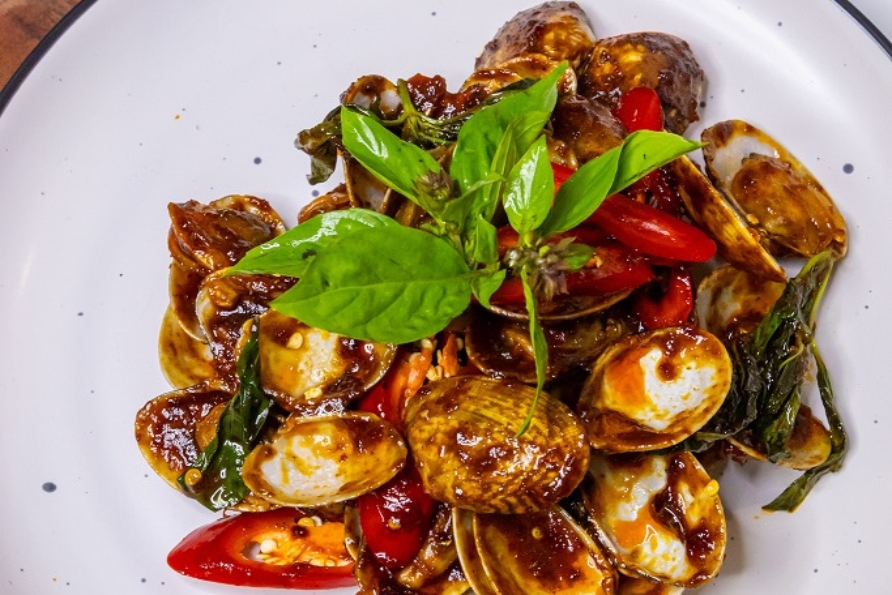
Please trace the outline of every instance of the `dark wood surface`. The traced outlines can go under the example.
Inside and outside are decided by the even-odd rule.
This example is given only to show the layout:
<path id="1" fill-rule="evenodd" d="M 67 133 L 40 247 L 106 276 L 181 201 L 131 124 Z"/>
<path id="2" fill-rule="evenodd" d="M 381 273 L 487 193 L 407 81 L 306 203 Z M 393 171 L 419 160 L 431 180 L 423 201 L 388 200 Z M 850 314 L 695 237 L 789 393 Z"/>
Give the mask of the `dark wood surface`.
<path id="1" fill-rule="evenodd" d="M 0 88 L 4 87 L 16 70 L 39 42 L 80 0 L 0 0 Z"/>

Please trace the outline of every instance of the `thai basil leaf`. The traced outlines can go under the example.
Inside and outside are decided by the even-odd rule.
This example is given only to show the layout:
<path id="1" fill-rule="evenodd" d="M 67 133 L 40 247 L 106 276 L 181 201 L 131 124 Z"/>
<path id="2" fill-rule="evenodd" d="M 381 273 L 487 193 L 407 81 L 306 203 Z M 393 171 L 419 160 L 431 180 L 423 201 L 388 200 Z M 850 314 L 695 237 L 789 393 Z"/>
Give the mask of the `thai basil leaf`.
<path id="1" fill-rule="evenodd" d="M 260 365 L 257 333 L 253 329 L 237 362 L 239 385 L 238 391 L 226 407 L 219 420 L 215 437 L 200 454 L 192 468 L 201 472 L 201 480 L 192 486 L 186 482 L 186 472 L 177 479 L 182 490 L 211 510 L 218 510 L 235 505 L 243 499 L 250 491 L 242 480 L 241 472 L 244 461 L 251 449 L 256 443 L 268 417 L 271 403 L 261 388 L 260 379 Z"/>
<path id="2" fill-rule="evenodd" d="M 420 230 L 401 226 L 360 228 L 330 245 L 316 256 L 297 285 L 272 302 L 272 307 L 309 325 L 356 339 L 390 343 L 407 343 L 430 336 L 440 331 L 469 305 L 472 273 L 459 252 L 447 241 Z"/>
<path id="3" fill-rule="evenodd" d="M 321 123 L 309 129 L 302 130 L 294 141 L 295 147 L 311 156 L 311 171 L 307 178 L 311 184 L 317 184 L 328 180 L 336 168 L 338 154 L 337 150 L 341 134 L 339 109 L 335 109 L 327 115 Z"/>
<path id="4" fill-rule="evenodd" d="M 835 400 L 829 374 L 816 344 L 812 341 L 810 348 L 817 365 L 817 383 L 825 413 L 830 429 L 831 452 L 826 460 L 821 464 L 806 471 L 771 502 L 762 508 L 774 511 L 793 511 L 802 503 L 819 479 L 828 473 L 837 471 L 841 468 L 847 449 L 847 435 L 841 418 L 835 404 Z"/>
<path id="5" fill-rule="evenodd" d="M 482 270 L 476 271 L 471 283 L 471 289 L 473 294 L 477 299 L 481 305 L 488 309 L 491 307 L 490 300 L 491 297 L 504 281 L 507 275 L 507 270 L 493 267 L 495 270 Z"/>
<path id="6" fill-rule="evenodd" d="M 505 132 L 513 123 L 516 127 L 515 132 L 519 134 L 515 144 L 518 154 L 523 154 L 539 135 L 550 117 L 557 100 L 557 82 L 567 68 L 567 64 L 563 63 L 528 89 L 507 96 L 497 103 L 483 108 L 465 123 L 459 133 L 449 173 L 457 184 L 463 196 L 471 192 L 475 185 L 489 176 L 496 152 Z M 520 118 L 525 118 L 525 124 L 521 129 L 515 123 Z"/>
<path id="7" fill-rule="evenodd" d="M 227 274 L 272 274 L 300 278 L 315 256 L 324 248 L 344 235 L 366 227 L 391 227 L 400 225 L 389 217 L 367 209 L 352 208 L 321 214 L 250 250 L 238 263 L 228 270 Z"/>
<path id="8" fill-rule="evenodd" d="M 432 215 L 437 216 L 442 209 L 442 203 L 448 199 L 448 186 L 438 186 L 437 182 L 445 175 L 437 161 L 425 150 L 401 139 L 373 118 L 343 107 L 341 111 L 341 121 L 342 141 L 347 151 L 380 181 L 416 203 Z M 435 191 L 439 189 L 444 191 L 439 197 Z"/>
<path id="9" fill-rule="evenodd" d="M 532 422 L 540 395 L 542 391 L 547 377 L 548 357 L 548 344 L 538 315 L 538 300 L 534 288 L 531 271 L 525 266 L 520 272 L 526 305 L 531 343 L 533 350 L 537 380 L 535 396 L 525 419 L 517 433 L 517 437 L 526 432 Z"/>
<path id="10" fill-rule="evenodd" d="M 508 176 L 503 202 L 506 214 L 512 227 L 522 236 L 537 229 L 547 217 L 554 195 L 554 175 L 549 158 L 545 136 L 540 136 L 514 166 Z"/>
<path id="11" fill-rule="evenodd" d="M 478 217 L 476 224 L 473 229 L 474 236 L 472 244 L 473 246 L 473 251 L 472 255 L 474 263 L 488 265 L 492 265 L 497 263 L 499 258 L 498 247 L 498 231 L 496 227 L 482 217 Z"/>
<path id="12" fill-rule="evenodd" d="M 641 130 L 630 134 L 621 145 L 584 164 L 562 185 L 554 199 L 552 210 L 539 231 L 541 236 L 546 237 L 574 228 L 590 216 L 606 197 L 622 190 L 652 171 L 703 145 L 670 133 Z"/>

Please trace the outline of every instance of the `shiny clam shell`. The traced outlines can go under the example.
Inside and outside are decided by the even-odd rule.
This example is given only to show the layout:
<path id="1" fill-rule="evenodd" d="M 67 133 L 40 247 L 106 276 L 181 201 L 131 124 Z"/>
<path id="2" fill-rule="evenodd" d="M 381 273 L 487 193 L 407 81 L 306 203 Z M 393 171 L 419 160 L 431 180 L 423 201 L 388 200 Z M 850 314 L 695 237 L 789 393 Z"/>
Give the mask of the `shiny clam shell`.
<path id="1" fill-rule="evenodd" d="M 774 254 L 782 256 L 790 253 L 810 257 L 829 249 L 837 256 L 843 256 L 847 248 L 847 230 L 845 221 L 827 192 L 805 166 L 783 146 L 765 132 L 746 122 L 739 120 L 726 120 L 703 130 L 702 139 L 706 145 L 703 150 L 707 173 L 710 178 L 742 215 L 751 228 L 757 230 L 767 248 Z"/>
<path id="2" fill-rule="evenodd" d="M 208 344 L 195 338 L 192 334 L 186 332 L 180 322 L 175 312 L 169 306 L 163 318 L 159 336 L 159 359 L 162 372 L 173 388 L 185 388 L 210 380 L 216 376 L 216 370 L 213 364 L 212 354 Z"/>
<path id="3" fill-rule="evenodd" d="M 534 402 L 535 389 L 518 382 L 492 379 L 479 376 L 458 376 L 431 383 L 406 404 L 404 419 L 407 437 L 426 491 L 435 499 L 457 506 L 480 512 L 523 513 L 547 508 L 570 494 L 584 476 L 590 452 L 582 426 L 568 407 L 544 391 L 540 394 L 530 426 L 522 435 L 516 435 Z"/>
<path id="4" fill-rule="evenodd" d="M 286 506 L 318 506 L 348 500 L 370 491 L 387 482 L 404 466 L 407 454 L 406 446 L 399 434 L 389 423 L 372 414 L 352 412 L 339 415 L 308 417 L 291 415 L 268 441 L 254 448 L 245 460 L 242 473 L 245 484 L 257 495 L 269 501 Z"/>
<path id="5" fill-rule="evenodd" d="M 699 324 L 705 329 L 719 337 L 726 338 L 740 332 L 748 332 L 760 323 L 783 292 L 787 284 L 767 280 L 730 266 L 716 268 L 700 281 L 697 291 L 695 314 Z"/>
<path id="6" fill-rule="evenodd" d="M 784 446 L 790 456 L 778 459 L 777 464 L 784 467 L 799 470 L 807 470 L 823 463 L 831 453 L 832 446 L 830 432 L 821 420 L 816 417 L 807 405 L 800 405 L 790 438 Z M 729 442 L 752 458 L 762 461 L 768 460 L 765 454 L 758 448 L 749 443 L 746 435 L 738 435 L 728 438 Z"/>
<path id="7" fill-rule="evenodd" d="M 712 184 L 709 180 L 687 156 L 682 156 L 668 165 L 678 182 L 678 190 L 688 212 L 695 222 L 710 235 L 717 245 L 718 254 L 729 263 L 760 277 L 779 282 L 786 282 L 787 278 L 786 273 L 767 249 L 760 243 L 758 235 L 752 230 L 738 212 Z"/>
<path id="8" fill-rule="evenodd" d="M 641 454 L 609 457 L 599 453 L 593 454 L 590 470 L 582 489 L 584 503 L 597 538 L 623 573 L 638 575 L 681 587 L 694 587 L 704 584 L 716 576 L 723 560 L 727 533 L 724 511 L 718 495 L 718 483 L 709 476 L 694 456 L 686 451 L 669 455 Z"/>
<path id="9" fill-rule="evenodd" d="M 689 327 L 672 327 L 628 336 L 606 349 L 597 360 L 583 389 L 576 409 L 585 427 L 592 447 L 611 452 L 637 452 L 666 447 L 679 443 L 702 427 L 721 406 L 730 387 L 732 367 L 727 351 L 718 338 L 704 331 Z"/>
<path id="10" fill-rule="evenodd" d="M 537 512 L 518 515 L 484 514 L 467 512 L 458 513 L 456 541 L 460 551 L 464 553 L 463 565 L 471 583 L 478 594 L 519 595 L 559 594 L 574 595 L 613 595 L 616 578 L 615 572 L 595 542 L 562 508 L 554 506 Z M 465 568 L 464 561 L 469 555 L 477 560 Z M 467 552 L 472 546 L 475 552 Z"/>

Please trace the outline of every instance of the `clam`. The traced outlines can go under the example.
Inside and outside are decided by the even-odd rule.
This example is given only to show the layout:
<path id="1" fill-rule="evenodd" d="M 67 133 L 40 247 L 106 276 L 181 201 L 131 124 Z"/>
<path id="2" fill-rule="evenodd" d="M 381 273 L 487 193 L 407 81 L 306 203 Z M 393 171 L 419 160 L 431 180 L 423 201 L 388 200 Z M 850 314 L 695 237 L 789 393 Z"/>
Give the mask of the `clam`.
<path id="1" fill-rule="evenodd" d="M 204 277 L 213 271 L 233 265 L 250 249 L 284 232 L 285 228 L 283 221 L 266 200 L 246 195 L 229 195 L 205 205 L 195 201 L 169 204 L 168 209 L 171 221 L 168 244 L 172 259 L 169 281 L 171 307 L 186 332 L 198 339 L 205 341 L 195 311 L 195 300 Z"/>
<path id="2" fill-rule="evenodd" d="M 724 401 L 731 384 L 732 365 L 728 353 L 719 339 L 706 331 L 688 327 L 670 327 L 628 336 L 606 349 L 597 360 L 580 396 L 577 411 L 586 429 L 590 444 L 595 448 L 611 452 L 638 452 L 671 446 L 680 442 L 701 428 L 716 412 Z"/>
<path id="3" fill-rule="evenodd" d="M 216 377 L 216 370 L 213 364 L 213 357 L 208 344 L 195 338 L 192 334 L 186 332 L 170 305 L 164 315 L 159 336 L 159 358 L 162 371 L 165 377 L 173 388 L 184 388 L 202 383 Z"/>
<path id="4" fill-rule="evenodd" d="M 845 222 L 828 193 L 801 162 L 772 137 L 754 126 L 741 120 L 726 120 L 706 129 L 701 136 L 705 145 L 703 152 L 708 176 L 738 211 L 750 227 L 757 231 L 764 245 L 774 254 L 780 256 L 791 254 L 810 257 L 829 249 L 837 257 L 843 256 L 847 248 L 847 231 Z"/>
<path id="5" fill-rule="evenodd" d="M 641 32 L 620 35 L 600 40 L 596 43 L 589 59 L 579 73 L 579 92 L 584 96 L 607 103 L 611 108 L 616 107 L 622 94 L 636 87 L 646 87 L 654 89 L 660 98 L 663 107 L 666 129 L 681 135 L 691 123 L 699 120 L 698 111 L 704 84 L 704 74 L 687 42 L 671 34 L 655 32 Z"/>
<path id="6" fill-rule="evenodd" d="M 216 407 L 230 401 L 233 395 L 213 382 L 165 393 L 146 403 L 137 414 L 135 422 L 135 435 L 140 450 L 152 469 L 178 490 L 177 478 L 194 464 L 201 450 L 198 428 L 201 421 L 210 415 Z"/>
<path id="7" fill-rule="evenodd" d="M 536 383 L 535 362 L 527 323 L 496 315 L 482 308 L 474 308 L 472 317 L 465 332 L 465 345 L 469 360 L 486 375 L 515 379 L 528 383 Z M 590 365 L 606 347 L 628 332 L 627 326 L 620 320 L 596 315 L 570 321 L 543 324 L 549 352 L 548 379 L 554 379 L 575 368 Z"/>
<path id="8" fill-rule="evenodd" d="M 715 269 L 702 279 L 698 285 L 695 309 L 696 318 L 703 328 L 720 337 L 729 338 L 741 332 L 749 332 L 761 322 L 785 289 L 786 284 L 768 280 L 747 273 L 730 265 L 726 265 Z"/>
<path id="9" fill-rule="evenodd" d="M 754 275 L 776 282 L 785 283 L 787 279 L 786 273 L 771 254 L 760 242 L 757 233 L 750 229 L 746 222 L 694 163 L 685 155 L 668 164 L 678 183 L 678 191 L 690 216 L 716 242 L 718 254 L 727 262 Z"/>
<path id="10" fill-rule="evenodd" d="M 626 134 L 625 128 L 604 103 L 577 95 L 561 97 L 557 103 L 551 119 L 554 138 L 565 142 L 571 147 L 578 164 L 582 164 L 621 144 Z"/>
<path id="11" fill-rule="evenodd" d="M 283 293 L 295 283 L 295 279 L 265 275 L 227 275 L 228 267 L 208 275 L 202 282 L 195 300 L 195 307 L 202 333 L 208 342 L 219 379 L 234 384 L 236 376 L 235 368 L 241 341 L 244 335 L 243 327 L 254 318 L 267 311 L 271 301 Z"/>
<path id="12" fill-rule="evenodd" d="M 280 405 L 291 410 L 304 409 L 316 405 L 330 393 L 348 391 L 356 395 L 370 388 L 382 378 L 394 360 L 396 349 L 394 345 L 358 341 L 306 325 L 302 322 L 271 309 L 263 313 L 258 320 L 258 341 L 262 386 Z"/>
<path id="13" fill-rule="evenodd" d="M 570 595 L 613 595 L 616 578 L 615 572 L 598 546 L 586 532 L 560 506 L 553 506 L 537 512 L 515 515 L 458 512 L 456 522 L 456 541 L 466 574 L 476 593 L 506 595 L 563 594 Z M 464 560 L 468 558 L 475 560 L 465 567 Z"/>
<path id="14" fill-rule="evenodd" d="M 569 408 L 546 392 L 541 393 L 534 408 L 536 389 L 517 382 L 474 376 L 456 376 L 430 383 L 405 405 L 404 418 L 407 437 L 426 491 L 434 498 L 452 505 L 480 512 L 523 513 L 547 508 L 570 494 L 584 476 L 589 454 L 583 427 Z M 519 435 L 518 431 L 533 406 L 534 412 L 528 429 Z"/>
<path id="15" fill-rule="evenodd" d="M 585 12 L 574 2 L 550 1 L 520 12 L 502 26 L 492 40 L 488 42 L 476 61 L 475 66 L 476 70 L 497 66 L 511 59 L 528 54 L 542 54 L 556 61 L 568 60 L 573 68 L 577 67 L 590 53 L 596 39 L 592 26 Z"/>
<path id="16" fill-rule="evenodd" d="M 816 417 L 808 406 L 803 404 L 799 406 L 790 439 L 784 444 L 784 450 L 788 452 L 789 456 L 777 460 L 777 465 L 798 470 L 807 470 L 822 464 L 830 456 L 832 448 L 830 432 L 821 420 Z M 762 461 L 770 460 L 763 452 L 749 440 L 747 433 L 743 432 L 728 439 L 730 443 L 750 457 Z"/>
<path id="17" fill-rule="evenodd" d="M 596 538 L 623 573 L 645 577 L 676 586 L 691 588 L 704 584 L 716 576 L 723 560 L 726 541 L 726 522 L 718 491 L 718 483 L 709 476 L 694 456 L 687 451 L 668 455 L 643 454 L 608 456 L 598 452 L 592 456 L 589 474 L 582 488 L 583 499 L 590 524 Z"/>
<path id="18" fill-rule="evenodd" d="M 463 82 L 458 95 L 462 96 L 471 93 L 478 95 L 488 96 L 510 85 L 527 79 L 536 80 L 543 78 L 560 64 L 559 60 L 552 59 L 545 55 L 533 53 L 514 57 L 495 65 L 479 69 Z M 575 96 L 577 89 L 577 78 L 575 72 L 571 69 L 567 69 L 562 76 L 558 83 L 559 94 L 566 96 Z"/>
<path id="19" fill-rule="evenodd" d="M 338 415 L 304 417 L 296 415 L 290 415 L 270 439 L 254 448 L 243 463 L 242 474 L 246 486 L 259 496 L 271 502 L 287 506 L 317 506 L 346 501 L 368 492 L 384 484 L 403 468 L 407 454 L 405 443 L 392 425 L 373 414 L 352 412 Z"/>

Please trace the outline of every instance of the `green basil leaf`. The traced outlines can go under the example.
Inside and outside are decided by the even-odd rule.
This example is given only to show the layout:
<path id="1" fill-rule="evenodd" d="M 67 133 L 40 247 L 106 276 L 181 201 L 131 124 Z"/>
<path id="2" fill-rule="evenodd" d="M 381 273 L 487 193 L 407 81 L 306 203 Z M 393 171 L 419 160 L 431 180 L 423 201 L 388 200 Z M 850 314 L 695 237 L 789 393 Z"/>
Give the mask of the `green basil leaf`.
<path id="1" fill-rule="evenodd" d="M 250 491 L 242 480 L 241 473 L 245 458 L 256 443 L 268 417 L 271 402 L 260 387 L 260 365 L 257 332 L 253 329 L 237 362 L 237 372 L 239 379 L 239 390 L 226 407 L 218 423 L 215 437 L 201 453 L 192 468 L 201 472 L 201 479 L 197 484 L 189 486 L 185 480 L 185 473 L 177 479 L 182 490 L 210 509 L 217 510 L 235 505 L 243 499 Z"/>
<path id="2" fill-rule="evenodd" d="M 571 271 L 579 270 L 584 268 L 594 254 L 594 248 L 584 244 L 572 243 L 564 249 L 561 254 L 564 262 Z"/>
<path id="3" fill-rule="evenodd" d="M 432 214 L 436 214 L 439 210 L 434 202 L 419 187 L 424 181 L 444 174 L 438 162 L 425 150 L 401 139 L 373 118 L 344 107 L 341 110 L 341 126 L 342 142 L 351 155 L 383 183 L 411 200 Z"/>
<path id="4" fill-rule="evenodd" d="M 471 289 L 473 294 L 484 308 L 491 309 L 490 298 L 498 289 L 504 281 L 507 274 L 507 270 L 493 267 L 495 270 L 477 271 L 471 282 Z"/>
<path id="5" fill-rule="evenodd" d="M 469 305 L 471 273 L 460 253 L 447 241 L 417 229 L 398 227 L 371 227 L 355 231 L 329 246 L 317 255 L 301 279 L 294 287 L 272 302 L 272 307 L 309 325 L 356 339 L 390 343 L 407 343 L 430 336 L 440 331 Z"/>
<path id="6" fill-rule="evenodd" d="M 496 227 L 482 217 L 478 217 L 477 223 L 474 228 L 473 249 L 472 255 L 474 263 L 488 265 L 495 264 L 499 261 L 498 244 L 498 231 Z"/>
<path id="7" fill-rule="evenodd" d="M 589 217 L 610 193 L 617 172 L 622 151 L 622 146 L 612 149 L 586 163 L 563 183 L 555 196 L 552 208 L 545 220 L 538 230 L 541 237 L 547 238 L 555 234 L 575 228 Z"/>
<path id="8" fill-rule="evenodd" d="M 639 130 L 629 135 L 624 141 L 622 148 L 622 155 L 618 165 L 618 170 L 610 194 L 621 191 L 649 173 L 685 154 L 702 147 L 703 143 L 686 139 L 678 135 L 666 132 L 659 132 L 647 130 Z"/>
<path id="9" fill-rule="evenodd" d="M 391 227 L 400 225 L 389 217 L 367 209 L 352 208 L 320 214 L 277 237 L 250 250 L 238 263 L 228 270 L 227 274 L 272 274 L 300 278 L 316 254 L 343 235 L 368 227 Z"/>
<path id="10" fill-rule="evenodd" d="M 585 221 L 609 195 L 619 192 L 652 171 L 703 145 L 670 133 L 641 130 L 630 134 L 621 145 L 586 163 L 563 184 L 555 197 L 553 208 L 539 231 L 544 238 L 573 228 Z"/>
<path id="11" fill-rule="evenodd" d="M 503 202 L 507 216 L 511 225 L 521 236 L 538 228 L 548 215 L 554 195 L 554 176 L 549 157 L 545 136 L 540 136 L 514 166 L 508 176 Z"/>
<path id="12" fill-rule="evenodd" d="M 466 122 L 460 130 L 450 169 L 451 176 L 457 183 L 462 194 L 466 194 L 481 180 L 487 178 L 497 149 L 505 131 L 516 120 L 521 117 L 529 118 L 516 145 L 521 155 L 538 136 L 551 115 L 557 100 L 557 82 L 566 70 L 567 64 L 563 63 L 529 88 L 505 97 L 497 103 L 483 108 Z"/>

